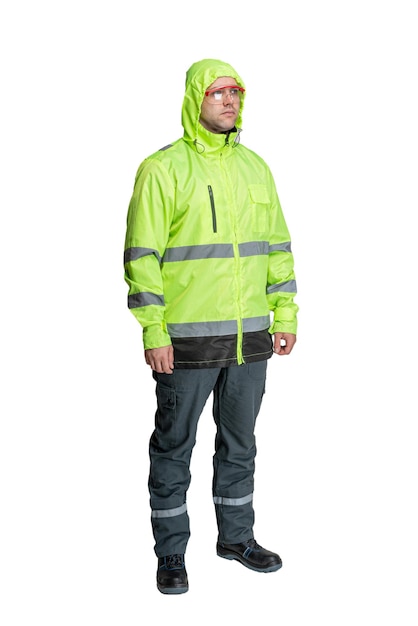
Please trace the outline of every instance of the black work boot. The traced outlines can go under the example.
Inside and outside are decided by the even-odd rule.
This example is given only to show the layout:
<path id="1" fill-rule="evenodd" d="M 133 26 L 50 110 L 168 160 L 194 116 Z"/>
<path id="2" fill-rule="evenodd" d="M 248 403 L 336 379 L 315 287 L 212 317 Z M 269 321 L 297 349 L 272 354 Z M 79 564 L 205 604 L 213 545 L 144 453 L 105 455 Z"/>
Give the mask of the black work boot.
<path id="1" fill-rule="evenodd" d="M 217 555 L 230 560 L 236 560 L 248 568 L 260 572 L 274 572 L 281 568 L 282 564 L 280 556 L 261 547 L 253 538 L 242 543 L 234 544 L 217 543 Z"/>
<path id="2" fill-rule="evenodd" d="M 160 592 L 166 594 L 180 594 L 188 591 L 188 582 L 187 573 L 185 568 L 184 555 L 180 554 L 176 554 L 158 558 L 157 585 Z"/>

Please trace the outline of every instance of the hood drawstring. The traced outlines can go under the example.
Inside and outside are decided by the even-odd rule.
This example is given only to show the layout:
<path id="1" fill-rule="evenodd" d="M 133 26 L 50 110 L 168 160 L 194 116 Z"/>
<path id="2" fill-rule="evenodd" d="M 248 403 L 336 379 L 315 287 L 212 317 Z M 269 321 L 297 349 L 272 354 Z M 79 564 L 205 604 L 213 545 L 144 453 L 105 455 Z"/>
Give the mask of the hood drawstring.
<path id="1" fill-rule="evenodd" d="M 196 138 L 193 142 L 195 146 L 196 150 L 199 154 L 202 154 L 205 150 L 205 146 L 199 142 L 198 142 Z"/>

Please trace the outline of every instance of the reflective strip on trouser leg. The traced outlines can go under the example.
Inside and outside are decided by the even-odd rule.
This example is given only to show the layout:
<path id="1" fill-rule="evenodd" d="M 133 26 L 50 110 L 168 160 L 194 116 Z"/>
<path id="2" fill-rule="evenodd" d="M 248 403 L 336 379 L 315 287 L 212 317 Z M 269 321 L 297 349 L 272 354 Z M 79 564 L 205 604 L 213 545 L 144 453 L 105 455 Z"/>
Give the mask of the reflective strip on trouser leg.
<path id="1" fill-rule="evenodd" d="M 184 554 L 186 550 L 186 546 L 190 535 L 189 526 L 189 520 L 187 512 L 187 506 L 185 502 L 182 506 L 170 509 L 155 509 L 151 511 L 151 518 L 153 533 L 156 539 L 155 550 L 157 556 L 166 556 L 170 554 Z"/>
<path id="2" fill-rule="evenodd" d="M 254 485 L 254 477 L 256 446 L 254 431 L 256 419 L 259 412 L 264 392 L 267 362 L 263 361 L 227 368 L 221 371 L 214 393 L 213 415 L 217 428 L 215 444 L 213 487 L 213 496 L 219 532 L 219 541 L 226 543 L 238 543 L 253 537 L 254 512 L 252 504 Z"/>
<path id="3" fill-rule="evenodd" d="M 253 498 L 253 493 L 241 498 L 231 498 L 219 497 L 217 496 L 213 497 L 214 504 L 230 506 L 238 506 L 252 502 Z"/>
<path id="4" fill-rule="evenodd" d="M 206 402 L 213 389 L 219 374 L 219 368 L 200 370 L 174 370 L 173 374 L 160 374 L 153 372 L 153 376 L 156 381 L 157 410 L 155 416 L 155 428 L 150 440 L 149 450 L 150 456 L 150 465 L 149 486 L 151 510 L 151 520 L 155 543 L 154 549 L 158 557 L 185 552 L 190 533 L 188 516 L 186 506 L 186 494 L 191 480 L 190 469 L 190 461 L 193 447 L 195 443 L 198 420 Z"/>
<path id="5" fill-rule="evenodd" d="M 176 508 L 163 510 L 165 509 L 155 510 L 153 510 L 151 514 L 152 519 L 153 518 L 170 518 L 175 517 L 184 513 L 187 511 L 187 505 L 185 504 L 181 506 Z"/>

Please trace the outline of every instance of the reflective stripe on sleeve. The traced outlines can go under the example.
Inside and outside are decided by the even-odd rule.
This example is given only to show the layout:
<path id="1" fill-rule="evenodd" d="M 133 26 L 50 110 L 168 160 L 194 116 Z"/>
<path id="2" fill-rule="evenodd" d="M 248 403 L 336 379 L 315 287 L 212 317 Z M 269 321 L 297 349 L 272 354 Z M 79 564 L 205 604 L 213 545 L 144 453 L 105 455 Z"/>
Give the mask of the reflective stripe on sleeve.
<path id="1" fill-rule="evenodd" d="M 130 247 L 125 250 L 124 255 L 124 264 L 129 262 L 134 261 L 142 257 L 150 255 L 155 255 L 160 264 L 161 262 L 161 257 L 157 250 L 149 248 L 143 247 Z"/>
<path id="2" fill-rule="evenodd" d="M 296 282 L 295 280 L 291 280 L 282 283 L 270 285 L 267 289 L 267 294 L 269 294 L 277 292 L 285 292 L 296 293 L 297 291 Z"/>
<path id="3" fill-rule="evenodd" d="M 155 305 L 164 306 L 165 303 L 163 295 L 156 294 L 147 292 L 139 292 L 139 293 L 128 295 L 128 309 L 143 307 L 149 305 Z"/>
<path id="4" fill-rule="evenodd" d="M 280 251 L 291 253 L 291 242 L 289 241 L 290 242 L 286 242 L 278 244 L 274 244 L 269 247 L 269 252 L 273 252 Z"/>

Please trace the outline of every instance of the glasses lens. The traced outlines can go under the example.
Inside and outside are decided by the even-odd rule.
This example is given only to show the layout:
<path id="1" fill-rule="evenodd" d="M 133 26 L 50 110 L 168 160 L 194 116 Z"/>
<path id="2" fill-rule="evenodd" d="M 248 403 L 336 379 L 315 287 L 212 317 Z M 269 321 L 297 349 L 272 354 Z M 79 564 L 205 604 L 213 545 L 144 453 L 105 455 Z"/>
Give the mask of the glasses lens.
<path id="1" fill-rule="evenodd" d="M 206 94 L 207 97 L 210 102 L 217 103 L 221 102 L 225 99 L 228 98 L 234 101 L 239 100 L 243 89 L 238 87 L 220 87 L 220 88 L 207 91 Z"/>

